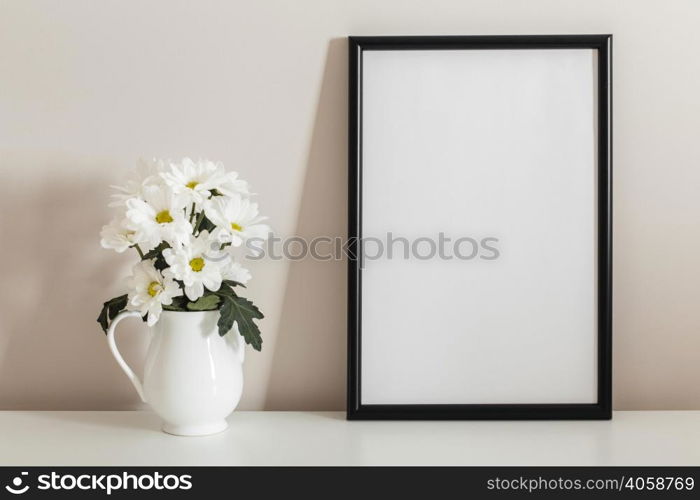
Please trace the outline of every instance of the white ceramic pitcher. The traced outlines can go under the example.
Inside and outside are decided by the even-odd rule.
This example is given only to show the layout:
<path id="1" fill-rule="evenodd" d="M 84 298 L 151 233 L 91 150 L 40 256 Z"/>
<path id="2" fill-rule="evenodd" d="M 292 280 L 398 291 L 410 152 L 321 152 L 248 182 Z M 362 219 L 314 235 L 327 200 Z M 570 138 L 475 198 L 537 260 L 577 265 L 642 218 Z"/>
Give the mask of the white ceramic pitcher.
<path id="1" fill-rule="evenodd" d="M 245 353 L 245 343 L 236 326 L 223 337 L 219 336 L 217 326 L 219 311 L 185 312 L 163 311 L 158 321 L 151 329 L 151 339 L 146 358 L 143 383 L 138 378 L 120 355 L 115 342 L 115 330 L 118 323 L 126 317 L 141 315 L 134 311 L 125 311 L 116 316 L 109 327 L 107 337 L 110 348 L 117 361 L 131 381 L 142 400 L 150 404 L 154 411 L 164 420 L 163 431 L 171 434 L 189 436 L 205 435 L 220 432 L 227 428 L 226 418 L 236 407 L 241 397 L 243 384 L 242 365 Z"/>

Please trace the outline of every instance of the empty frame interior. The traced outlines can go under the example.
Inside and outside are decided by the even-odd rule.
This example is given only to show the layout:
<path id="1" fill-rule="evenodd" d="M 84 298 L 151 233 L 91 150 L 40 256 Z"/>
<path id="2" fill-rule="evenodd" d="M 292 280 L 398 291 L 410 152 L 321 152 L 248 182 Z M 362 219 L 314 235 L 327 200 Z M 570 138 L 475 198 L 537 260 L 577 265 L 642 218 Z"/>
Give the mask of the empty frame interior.
<path id="1" fill-rule="evenodd" d="M 361 65 L 361 216 L 363 245 L 360 330 L 360 405 L 421 405 L 594 404 L 598 403 L 597 232 L 597 51 L 589 48 L 545 49 L 363 50 Z"/>

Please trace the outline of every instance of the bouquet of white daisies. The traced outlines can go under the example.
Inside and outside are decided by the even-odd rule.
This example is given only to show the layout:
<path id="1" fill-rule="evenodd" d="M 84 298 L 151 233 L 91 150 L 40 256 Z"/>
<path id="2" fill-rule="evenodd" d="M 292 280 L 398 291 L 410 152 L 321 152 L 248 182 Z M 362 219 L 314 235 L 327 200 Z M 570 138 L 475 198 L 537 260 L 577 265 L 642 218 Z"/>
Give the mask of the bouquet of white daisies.
<path id="1" fill-rule="evenodd" d="M 156 160 L 142 162 L 135 174 L 124 186 L 113 186 L 117 191 L 111 204 L 117 211 L 116 217 L 101 230 L 101 246 L 121 253 L 133 248 L 140 258 L 127 281 L 128 293 L 105 302 L 98 321 L 106 333 L 111 321 L 124 309 L 138 311 L 150 327 L 157 322 L 162 311 L 196 311 L 219 310 L 218 333 L 223 336 L 234 327 L 257 350 L 261 350 L 262 338 L 254 320 L 264 317 L 253 303 L 237 294 L 235 289 L 245 286 L 252 276 L 234 257 L 244 244 L 251 251 L 259 251 L 270 231 L 269 226 L 260 223 L 266 218 L 259 216 L 257 203 L 252 202 L 248 183 L 238 178 L 238 173 L 226 171 L 221 163 L 186 158 L 179 162 Z"/>

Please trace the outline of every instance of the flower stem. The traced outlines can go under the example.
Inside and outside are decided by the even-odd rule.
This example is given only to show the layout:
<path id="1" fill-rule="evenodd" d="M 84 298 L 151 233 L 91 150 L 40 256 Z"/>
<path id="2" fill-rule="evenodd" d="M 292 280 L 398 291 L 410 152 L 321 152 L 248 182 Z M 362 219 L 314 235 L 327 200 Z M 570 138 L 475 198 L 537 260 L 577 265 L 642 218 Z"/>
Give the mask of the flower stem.
<path id="1" fill-rule="evenodd" d="M 197 218 L 193 231 L 193 235 L 196 235 L 203 220 L 204 216 L 204 211 L 203 211 L 201 212 L 200 212 Z"/>
<path id="2" fill-rule="evenodd" d="M 189 218 L 189 222 L 192 223 L 195 213 L 195 203 L 193 202 L 191 210 L 191 213 Z"/>
<path id="3" fill-rule="evenodd" d="M 134 248 L 135 248 L 139 255 L 142 260 L 144 259 L 144 254 L 140 248 L 138 244 L 135 244 L 131 246 Z"/>

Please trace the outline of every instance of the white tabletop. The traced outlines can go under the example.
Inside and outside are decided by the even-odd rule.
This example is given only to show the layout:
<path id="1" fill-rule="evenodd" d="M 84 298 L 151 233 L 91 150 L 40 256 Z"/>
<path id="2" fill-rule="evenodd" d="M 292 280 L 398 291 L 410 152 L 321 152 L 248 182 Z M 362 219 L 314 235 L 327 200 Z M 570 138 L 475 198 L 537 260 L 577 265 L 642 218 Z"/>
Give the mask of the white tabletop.
<path id="1" fill-rule="evenodd" d="M 156 465 L 700 465 L 700 411 L 616 412 L 612 421 L 346 421 L 342 412 L 236 412 L 229 418 L 230 428 L 223 433 L 204 437 L 178 437 L 161 433 L 159 418 L 151 412 L 23 412 L 0 412 L 0 465 L 93 465 L 97 466 Z"/>

